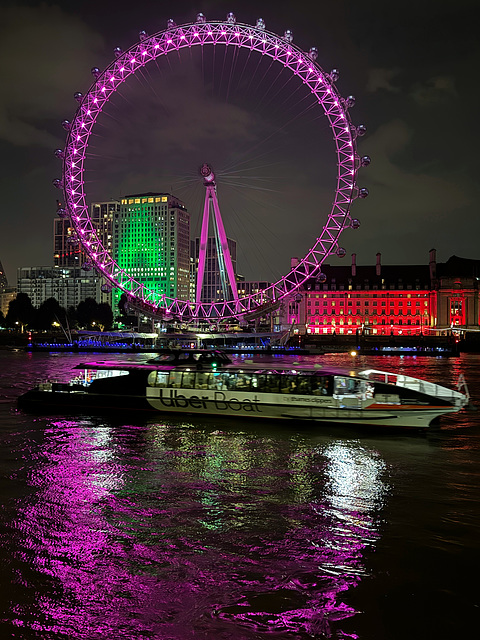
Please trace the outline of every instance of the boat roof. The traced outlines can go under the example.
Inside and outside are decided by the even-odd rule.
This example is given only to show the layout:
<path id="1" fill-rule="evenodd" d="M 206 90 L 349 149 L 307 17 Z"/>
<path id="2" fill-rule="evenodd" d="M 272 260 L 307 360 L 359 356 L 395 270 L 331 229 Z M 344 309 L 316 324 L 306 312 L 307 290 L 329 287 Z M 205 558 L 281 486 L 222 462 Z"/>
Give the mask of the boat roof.
<path id="1" fill-rule="evenodd" d="M 326 369 L 319 365 L 310 366 L 275 363 L 227 363 L 218 365 L 214 363 L 199 366 L 197 362 L 186 362 L 180 365 L 172 363 L 157 363 L 152 360 L 143 362 L 131 361 L 118 361 L 97 360 L 87 361 L 76 365 L 75 369 L 107 370 L 122 371 L 156 371 L 189 370 L 204 372 L 214 371 L 218 373 L 222 372 L 266 373 L 317 375 L 340 375 L 352 377 L 359 377 L 354 371 Z"/>

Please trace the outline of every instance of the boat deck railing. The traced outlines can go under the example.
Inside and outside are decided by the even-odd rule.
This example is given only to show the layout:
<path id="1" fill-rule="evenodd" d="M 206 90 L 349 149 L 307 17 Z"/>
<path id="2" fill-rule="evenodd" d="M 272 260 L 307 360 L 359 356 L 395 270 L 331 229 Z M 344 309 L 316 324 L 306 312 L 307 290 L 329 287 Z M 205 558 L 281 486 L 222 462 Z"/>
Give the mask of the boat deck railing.
<path id="1" fill-rule="evenodd" d="M 360 372 L 360 376 L 383 383 L 392 384 L 428 395 L 450 402 L 456 406 L 463 406 L 469 403 L 469 399 L 468 395 L 434 383 L 402 374 L 398 374 L 372 369 L 368 369 Z"/>

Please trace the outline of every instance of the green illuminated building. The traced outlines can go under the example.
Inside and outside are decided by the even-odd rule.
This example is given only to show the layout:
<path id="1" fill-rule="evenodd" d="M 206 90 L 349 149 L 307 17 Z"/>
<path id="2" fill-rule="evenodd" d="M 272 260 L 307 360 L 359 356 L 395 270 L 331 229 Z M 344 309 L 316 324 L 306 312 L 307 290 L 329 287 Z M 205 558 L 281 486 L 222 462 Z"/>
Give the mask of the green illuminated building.
<path id="1" fill-rule="evenodd" d="M 113 257 L 120 267 L 136 280 L 148 288 L 172 298 L 187 300 L 189 296 L 190 244 L 190 216 L 182 202 L 170 194 L 149 192 L 138 194 L 126 195 L 121 200 L 120 210 L 115 214 L 113 246 Z M 116 309 L 121 292 L 116 290 L 113 303 Z"/>

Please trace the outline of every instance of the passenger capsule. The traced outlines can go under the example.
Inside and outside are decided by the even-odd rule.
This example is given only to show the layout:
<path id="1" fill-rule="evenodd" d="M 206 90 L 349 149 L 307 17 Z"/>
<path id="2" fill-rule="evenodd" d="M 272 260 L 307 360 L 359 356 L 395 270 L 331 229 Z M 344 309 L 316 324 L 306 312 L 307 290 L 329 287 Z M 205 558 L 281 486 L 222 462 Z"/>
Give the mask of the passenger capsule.
<path id="1" fill-rule="evenodd" d="M 63 187 L 63 182 L 61 179 L 57 178 L 53 180 L 52 181 L 53 186 L 59 189 L 62 189 Z"/>
<path id="2" fill-rule="evenodd" d="M 318 282 L 322 284 L 326 282 L 327 280 L 327 275 L 322 272 L 320 272 L 317 277 L 316 279 L 317 281 Z"/>
<path id="3" fill-rule="evenodd" d="M 360 159 L 360 163 L 362 167 L 366 167 L 371 163 L 371 159 L 367 154 Z"/>
<path id="4" fill-rule="evenodd" d="M 236 18 L 234 14 L 234 13 L 231 12 L 227 14 L 227 16 L 226 20 L 228 24 L 235 24 L 236 22 Z"/>
<path id="5" fill-rule="evenodd" d="M 360 222 L 358 219 L 354 218 L 355 219 L 352 219 L 350 223 L 350 227 L 355 230 L 359 228 L 361 223 Z"/>
<path id="6" fill-rule="evenodd" d="M 334 82 L 338 81 L 340 75 L 338 70 L 336 69 L 332 69 L 329 74 L 329 76 L 332 82 Z"/>
<path id="7" fill-rule="evenodd" d="M 71 124 L 69 120 L 63 120 L 62 123 L 62 127 L 67 131 L 69 131 L 71 127 Z"/>
<path id="8" fill-rule="evenodd" d="M 76 92 L 74 95 L 74 99 L 78 102 L 80 103 L 81 102 L 83 98 L 83 94 L 80 92 Z"/>
<path id="9" fill-rule="evenodd" d="M 139 33 L 139 37 L 140 41 L 144 41 L 148 36 L 147 32 L 145 30 L 141 30 Z"/>
<path id="10" fill-rule="evenodd" d="M 84 262 L 82 265 L 81 269 L 87 272 L 91 270 L 92 268 L 92 266 L 90 262 Z"/>
<path id="11" fill-rule="evenodd" d="M 112 291 L 112 286 L 109 284 L 105 283 L 101 285 L 101 291 L 105 293 L 108 293 Z"/>
<path id="12" fill-rule="evenodd" d="M 293 33 L 291 30 L 287 29 L 284 33 L 284 40 L 285 40 L 290 43 L 293 42 Z"/>
<path id="13" fill-rule="evenodd" d="M 342 247 L 338 247 L 336 253 L 337 256 L 341 258 L 345 257 L 346 253 L 346 250 Z"/>
<path id="14" fill-rule="evenodd" d="M 196 17 L 196 22 L 199 24 L 204 24 L 206 21 L 205 15 L 202 13 L 198 13 Z"/>
<path id="15" fill-rule="evenodd" d="M 317 47 L 311 47 L 309 51 L 309 56 L 312 60 L 316 60 L 318 57 L 318 51 Z"/>
<path id="16" fill-rule="evenodd" d="M 121 56 L 123 52 L 121 48 L 120 47 L 116 47 L 113 52 L 114 52 L 115 57 L 117 58 Z"/>
<path id="17" fill-rule="evenodd" d="M 97 80 L 101 73 L 101 72 L 99 68 L 97 67 L 92 67 L 91 72 L 91 73 Z"/>
<path id="18" fill-rule="evenodd" d="M 356 131 L 358 136 L 364 136 L 367 130 L 366 126 L 362 124 L 361 124 L 356 127 Z"/>
<path id="19" fill-rule="evenodd" d="M 77 239 L 76 235 L 72 235 L 67 238 L 67 244 L 71 245 L 78 244 L 78 237 Z"/>
<path id="20" fill-rule="evenodd" d="M 62 149 L 56 149 L 54 152 L 55 157 L 59 159 L 63 159 L 65 156 L 64 150 Z"/>
<path id="21" fill-rule="evenodd" d="M 346 98 L 345 99 L 345 105 L 347 108 L 351 108 L 355 106 L 356 100 L 354 96 L 351 95 Z"/>
<path id="22" fill-rule="evenodd" d="M 59 207 L 56 212 L 56 215 L 60 218 L 66 218 L 68 214 L 66 209 L 62 207 Z"/>
<path id="23" fill-rule="evenodd" d="M 264 18 L 258 18 L 256 22 L 256 28 L 259 30 L 265 30 L 265 23 L 263 19 Z"/>
<path id="24" fill-rule="evenodd" d="M 360 188 L 358 193 L 358 197 L 360 198 L 364 198 L 368 197 L 369 193 L 368 189 L 366 188 Z"/>
<path id="25" fill-rule="evenodd" d="M 174 20 L 172 19 L 168 19 L 167 22 L 167 27 L 168 29 L 172 29 L 172 28 L 176 27 L 176 24 Z"/>

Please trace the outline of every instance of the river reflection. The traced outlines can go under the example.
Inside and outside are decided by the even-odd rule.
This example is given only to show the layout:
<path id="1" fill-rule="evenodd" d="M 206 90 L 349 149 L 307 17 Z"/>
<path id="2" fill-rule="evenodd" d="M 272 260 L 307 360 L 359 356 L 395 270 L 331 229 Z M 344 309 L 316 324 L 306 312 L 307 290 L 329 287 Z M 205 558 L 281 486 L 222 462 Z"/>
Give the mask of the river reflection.
<path id="1" fill-rule="evenodd" d="M 480 412 L 455 414 L 424 436 L 372 434 L 341 427 L 321 428 L 186 417 L 141 419 L 71 418 L 27 415 L 16 410 L 15 397 L 45 373 L 67 379 L 82 356 L 12 353 L 0 352 L 0 637 L 33 640 L 259 640 L 273 637 L 283 640 L 359 638 L 369 640 L 471 637 L 478 628 L 478 600 L 471 588 L 472 561 L 478 553 Z M 389 368 L 453 387 L 460 372 L 467 378 L 475 404 L 480 405 L 479 355 L 455 359 L 369 358 L 356 364 L 362 367 Z M 321 358 L 324 365 L 351 366 L 347 355 Z"/>
<path id="2" fill-rule="evenodd" d="M 274 436 L 261 428 L 244 430 L 192 424 L 153 422 L 143 426 L 110 424 L 86 420 L 52 420 L 39 449 L 33 452 L 34 463 L 27 478 L 31 494 L 16 503 L 9 533 L 15 541 L 13 549 L 16 579 L 36 596 L 14 604 L 11 620 L 29 637 L 100 638 L 259 638 L 275 633 L 275 637 L 357 637 L 340 631 L 341 621 L 357 613 L 348 603 L 348 593 L 368 572 L 363 555 L 365 547 L 374 545 L 379 533 L 382 506 L 389 489 L 385 483 L 385 463 L 376 451 L 356 440 L 316 442 L 300 435 Z"/>

